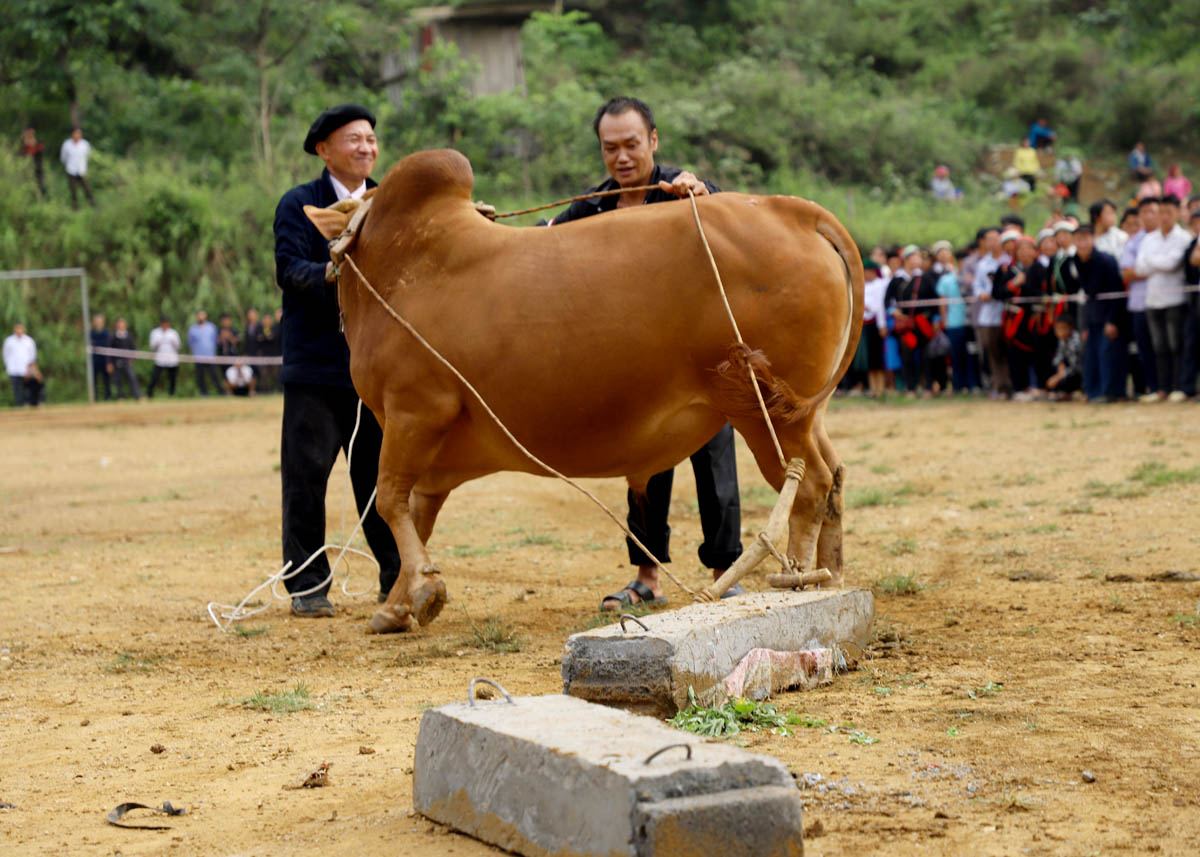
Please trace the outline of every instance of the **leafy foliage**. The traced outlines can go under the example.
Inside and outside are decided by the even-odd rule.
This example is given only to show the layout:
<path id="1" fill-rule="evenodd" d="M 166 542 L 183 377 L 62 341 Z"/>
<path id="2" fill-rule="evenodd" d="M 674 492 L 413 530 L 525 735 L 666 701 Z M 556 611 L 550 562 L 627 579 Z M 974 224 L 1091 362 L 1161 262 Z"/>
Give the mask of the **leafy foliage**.
<path id="1" fill-rule="evenodd" d="M 1085 141 L 1090 159 L 1118 159 L 1139 138 L 1164 162 L 1175 152 L 1200 150 L 1200 7 L 1184 0 L 1147 4 L 1130 0 L 1018 0 L 992 5 L 969 0 L 701 0 L 576 0 L 560 14 L 536 13 L 521 28 L 525 87 L 505 94 L 472 95 L 477 66 L 444 40 L 417 54 L 421 23 L 409 13 L 421 0 L 156 0 L 11 0 L 0 38 L 0 122 L 10 130 L 34 123 L 44 142 L 50 201 L 37 202 L 29 162 L 0 146 L 0 170 L 11 179 L 0 188 L 0 268 L 86 267 L 97 309 L 126 316 L 141 343 L 161 312 L 181 323 L 202 304 L 212 312 L 275 304 L 270 227 L 275 202 L 286 188 L 315 174 L 319 163 L 298 153 L 311 117 L 331 103 L 356 99 L 377 112 L 382 150 L 379 172 L 413 149 L 453 146 L 476 165 L 476 196 L 510 209 L 576 193 L 604 175 L 589 127 L 596 107 L 613 94 L 635 94 L 655 106 L 662 161 L 690 167 L 725 187 L 806 195 L 833 210 L 861 242 L 960 240 L 999 214 L 988 177 L 971 175 L 990 142 L 1017 140 L 1036 116 L 1047 115 L 1063 141 Z M 82 395 L 82 322 L 63 289 L 29 283 L 0 285 L 0 325 L 25 320 L 40 346 L 53 400 Z M 78 120 L 94 148 L 91 174 L 99 208 L 70 211 L 56 148 Z M 924 190 L 931 167 L 946 162 L 968 191 L 961 206 L 935 205 Z M 857 498 L 867 506 L 899 501 L 883 493 Z"/>
<path id="2" fill-rule="evenodd" d="M 773 703 L 755 701 L 743 698 L 728 700 L 717 708 L 705 708 L 698 705 L 693 688 L 689 687 L 689 705 L 668 721 L 671 725 L 683 730 L 710 737 L 723 737 L 732 736 L 744 731 L 754 732 L 768 729 L 777 734 L 791 734 L 786 727 L 798 725 L 807 728 L 823 727 L 826 722 L 803 715 L 779 712 Z"/>

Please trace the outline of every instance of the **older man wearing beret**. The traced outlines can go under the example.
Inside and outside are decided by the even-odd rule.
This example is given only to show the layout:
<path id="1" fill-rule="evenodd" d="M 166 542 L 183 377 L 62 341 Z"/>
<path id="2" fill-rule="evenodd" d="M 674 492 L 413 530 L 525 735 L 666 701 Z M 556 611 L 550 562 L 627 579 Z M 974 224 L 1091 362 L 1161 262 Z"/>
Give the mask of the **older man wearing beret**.
<path id="1" fill-rule="evenodd" d="M 284 396 L 281 450 L 283 559 L 300 572 L 286 581 L 294 615 L 309 617 L 333 616 L 333 607 L 328 598 L 330 568 L 325 553 L 325 497 L 329 476 L 340 450 L 348 451 L 359 402 L 350 377 L 348 345 L 340 329 L 335 274 L 326 241 L 302 212 L 305 205 L 324 207 L 349 198 L 360 198 L 374 183 L 369 177 L 378 155 L 374 114 L 358 104 L 344 104 L 325 111 L 314 122 L 304 142 L 304 151 L 320 158 L 326 166 L 318 179 L 291 189 L 279 200 L 274 221 L 276 280 L 283 293 L 283 364 L 281 377 Z M 350 474 L 359 514 L 367 506 L 377 479 L 381 430 L 372 413 L 364 407 L 354 444 Z M 401 561 L 392 534 L 373 505 L 362 524 L 366 540 L 379 564 L 380 600 L 385 597 L 398 576 Z"/>

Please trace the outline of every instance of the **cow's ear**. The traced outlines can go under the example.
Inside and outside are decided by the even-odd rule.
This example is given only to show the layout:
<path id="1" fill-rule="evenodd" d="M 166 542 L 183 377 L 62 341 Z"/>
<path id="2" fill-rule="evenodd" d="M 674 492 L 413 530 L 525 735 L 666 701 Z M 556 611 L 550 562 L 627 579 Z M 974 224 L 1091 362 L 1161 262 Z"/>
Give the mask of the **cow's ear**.
<path id="1" fill-rule="evenodd" d="M 322 208 L 306 204 L 303 208 L 305 214 L 326 240 L 332 240 L 340 235 L 345 229 L 349 221 L 349 214 L 326 208 Z"/>

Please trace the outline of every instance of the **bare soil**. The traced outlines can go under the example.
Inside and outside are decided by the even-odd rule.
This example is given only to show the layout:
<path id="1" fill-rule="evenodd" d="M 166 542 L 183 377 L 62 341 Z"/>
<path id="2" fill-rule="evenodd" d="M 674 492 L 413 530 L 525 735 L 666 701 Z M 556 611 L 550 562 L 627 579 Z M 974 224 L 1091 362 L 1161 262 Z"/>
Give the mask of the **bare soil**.
<path id="1" fill-rule="evenodd" d="M 489 855 L 500 852 L 413 815 L 411 808 L 412 752 L 422 710 L 464 697 L 470 677 L 488 674 L 519 695 L 560 692 L 559 658 L 567 635 L 594 622 L 599 598 L 629 580 L 620 534 L 587 501 L 553 480 L 501 474 L 464 486 L 448 501 L 432 545 L 454 600 L 434 624 L 413 634 L 379 637 L 364 633 L 375 604 L 372 567 L 357 559 L 350 568 L 353 597 L 334 591 L 340 613 L 327 621 L 292 618 L 281 601 L 226 635 L 206 615 L 208 601 L 235 602 L 278 566 L 279 518 L 279 398 L 53 407 L 0 414 L 0 753 L 1 852 L 15 854 Z M 1197 573 L 1200 413 L 1195 405 L 1047 405 L 974 401 L 834 404 L 830 432 L 848 464 L 847 556 L 849 582 L 877 590 L 877 639 L 857 669 L 818 691 L 782 695 L 777 705 L 827 722 L 789 735 L 743 734 L 735 740 L 791 764 L 805 790 L 807 854 L 1195 854 L 1200 848 L 1200 582 L 1155 582 L 1161 572 Z M 673 513 L 675 568 L 696 585 L 706 576 L 694 558 L 700 529 L 687 465 L 677 478 Z M 104 823 L 107 811 L 125 800 L 159 805 L 164 799 L 189 810 L 165 831 L 121 830 Z M 762 526 L 774 498 L 741 449 L 745 529 Z M 515 633 L 516 652 L 481 647 L 472 625 L 484 631 L 489 616 Z M 311 707 L 291 713 L 257 710 L 250 701 L 298 689 Z M 344 470 L 339 464 L 329 491 L 331 536 L 344 512 Z M 622 483 L 589 482 L 605 501 L 623 511 Z M 328 787 L 292 789 L 328 761 Z"/>

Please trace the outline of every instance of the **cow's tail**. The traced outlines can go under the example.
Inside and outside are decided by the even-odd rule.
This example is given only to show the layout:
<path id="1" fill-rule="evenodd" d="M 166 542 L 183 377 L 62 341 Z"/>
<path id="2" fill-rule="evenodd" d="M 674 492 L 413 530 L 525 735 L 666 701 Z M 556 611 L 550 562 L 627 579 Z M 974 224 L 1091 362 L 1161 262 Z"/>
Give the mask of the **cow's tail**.
<path id="1" fill-rule="evenodd" d="M 821 402 L 832 393 L 852 361 L 861 334 L 865 277 L 861 257 L 845 227 L 826 211 L 822 210 L 818 216 L 816 230 L 819 234 L 831 243 L 843 263 L 847 302 L 847 316 L 839 351 L 841 357 L 830 378 L 816 399 Z"/>
<path id="2" fill-rule="evenodd" d="M 862 318 L 864 275 L 860 256 L 845 228 L 824 209 L 819 209 L 816 216 L 815 231 L 830 242 L 843 264 L 847 315 L 837 351 L 839 358 L 829 378 L 818 393 L 810 397 L 802 396 L 786 380 L 775 375 L 771 369 L 771 363 L 764 352 L 740 343 L 731 346 L 724 361 L 716 367 L 716 374 L 722 381 L 724 395 L 734 411 L 740 413 L 758 413 L 757 399 L 744 382 L 750 372 L 757 380 L 769 413 L 773 418 L 786 422 L 796 421 L 811 413 L 814 406 L 829 397 L 852 361 L 862 327 L 854 322 Z"/>

